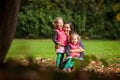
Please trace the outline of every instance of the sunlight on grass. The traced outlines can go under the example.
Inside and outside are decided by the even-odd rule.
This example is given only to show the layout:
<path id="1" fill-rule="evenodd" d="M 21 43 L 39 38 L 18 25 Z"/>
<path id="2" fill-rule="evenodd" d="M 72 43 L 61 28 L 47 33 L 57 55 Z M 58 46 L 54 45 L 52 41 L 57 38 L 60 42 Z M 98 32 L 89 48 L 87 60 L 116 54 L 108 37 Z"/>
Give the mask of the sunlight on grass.
<path id="1" fill-rule="evenodd" d="M 46 57 L 44 58 L 49 57 L 55 57 L 56 55 L 55 56 L 54 46 L 53 42 L 50 40 L 23 40 L 25 39 L 21 40 L 17 39 L 15 40 L 14 40 L 12 44 L 10 49 L 9 50 L 7 57 L 28 57 L 29 56 L 36 57 L 40 56 L 38 57 Z"/>
<path id="2" fill-rule="evenodd" d="M 104 40 L 106 41 L 100 40 L 87 40 L 89 41 L 84 41 L 85 48 L 86 52 L 85 50 L 86 55 L 91 55 L 92 54 L 98 56 L 96 57 L 105 58 L 120 58 L 120 53 L 119 55 L 120 51 L 120 46 L 119 48 L 120 44 L 119 46 L 120 42 L 120 41 L 116 41 Z"/>
<path id="3" fill-rule="evenodd" d="M 56 56 L 54 48 L 54 42 L 53 44 L 52 40 L 48 39 L 50 40 L 46 39 L 48 40 L 31 40 L 19 39 L 15 39 L 12 44 L 7 55 L 7 57 L 26 57 L 30 56 L 35 57 L 52 58 L 56 58 Z M 120 41 L 115 41 L 107 40 L 103 41 L 105 40 L 83 40 L 83 43 L 85 47 L 85 55 L 94 55 L 98 58 L 104 58 L 108 59 L 113 58 L 120 58 L 120 46 L 119 48 Z"/>

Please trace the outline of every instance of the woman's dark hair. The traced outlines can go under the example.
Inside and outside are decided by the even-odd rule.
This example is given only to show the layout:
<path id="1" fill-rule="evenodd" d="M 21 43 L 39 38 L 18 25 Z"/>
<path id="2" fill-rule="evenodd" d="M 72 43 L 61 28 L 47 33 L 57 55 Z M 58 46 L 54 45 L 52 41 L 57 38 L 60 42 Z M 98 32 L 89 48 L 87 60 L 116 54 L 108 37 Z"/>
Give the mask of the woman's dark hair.
<path id="1" fill-rule="evenodd" d="M 70 22 L 64 22 L 64 26 L 66 24 L 70 24 L 70 28 L 71 28 L 70 34 L 75 32 L 74 29 L 74 27 L 72 23 Z"/>

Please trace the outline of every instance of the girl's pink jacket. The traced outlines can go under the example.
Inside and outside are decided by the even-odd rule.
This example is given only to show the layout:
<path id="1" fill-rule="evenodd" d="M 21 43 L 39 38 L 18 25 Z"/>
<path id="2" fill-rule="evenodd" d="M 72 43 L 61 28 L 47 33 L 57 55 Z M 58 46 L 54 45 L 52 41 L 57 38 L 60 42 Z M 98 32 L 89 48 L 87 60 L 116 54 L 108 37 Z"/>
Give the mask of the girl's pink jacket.
<path id="1" fill-rule="evenodd" d="M 66 46 L 67 44 L 67 37 L 63 29 L 56 29 L 57 34 L 58 33 L 57 37 L 57 41 L 62 43 L 63 46 Z"/>
<path id="2" fill-rule="evenodd" d="M 70 50 L 74 50 L 79 48 L 79 46 L 80 48 L 79 43 L 75 44 L 71 44 L 70 42 L 69 47 L 70 45 Z M 76 52 L 70 52 L 70 56 L 73 57 L 79 57 L 80 55 L 80 53 L 78 52 L 74 53 Z"/>

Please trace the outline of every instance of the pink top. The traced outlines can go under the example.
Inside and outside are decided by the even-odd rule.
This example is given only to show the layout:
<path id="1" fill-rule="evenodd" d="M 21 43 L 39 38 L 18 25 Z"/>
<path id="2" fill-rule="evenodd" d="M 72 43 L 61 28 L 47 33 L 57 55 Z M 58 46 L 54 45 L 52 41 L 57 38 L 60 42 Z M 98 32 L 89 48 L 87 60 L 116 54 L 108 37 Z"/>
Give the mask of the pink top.
<path id="1" fill-rule="evenodd" d="M 63 46 L 66 46 L 67 44 L 67 37 L 63 29 L 61 29 L 57 28 L 56 31 L 58 33 L 57 37 L 57 41 L 62 43 Z"/>
<path id="2" fill-rule="evenodd" d="M 69 47 L 70 45 L 70 50 L 74 50 L 79 48 L 79 46 L 80 48 L 79 43 L 75 44 L 71 44 L 70 42 Z M 80 56 L 80 52 L 70 52 L 70 56 L 73 57 L 79 57 Z"/>

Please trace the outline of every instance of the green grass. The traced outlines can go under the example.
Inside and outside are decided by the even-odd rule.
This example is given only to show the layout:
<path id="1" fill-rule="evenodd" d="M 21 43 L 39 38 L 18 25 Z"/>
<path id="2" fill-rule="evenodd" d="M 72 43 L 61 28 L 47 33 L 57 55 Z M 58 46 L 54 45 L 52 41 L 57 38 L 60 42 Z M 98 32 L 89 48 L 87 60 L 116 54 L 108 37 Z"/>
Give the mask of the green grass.
<path id="1" fill-rule="evenodd" d="M 48 40 L 30 40 L 20 39 L 17 39 L 13 40 L 12 44 L 8 52 L 7 57 L 7 58 L 10 57 L 26 57 L 30 56 L 35 57 L 39 56 L 45 58 L 56 58 L 56 56 L 54 48 L 54 42 L 53 44 L 52 40 L 48 39 L 50 40 L 46 39 Z M 120 41 L 118 40 L 119 41 L 115 40 L 117 41 L 113 40 L 114 41 L 110 40 L 83 40 L 83 42 L 85 49 L 85 55 L 94 55 L 98 58 L 112 59 L 119 58 L 120 58 Z"/>
<path id="2" fill-rule="evenodd" d="M 21 58 L 26 57 L 32 56 L 33 57 L 39 57 L 37 56 L 41 57 L 45 57 L 43 58 L 50 57 L 55 58 L 56 57 L 55 53 L 54 46 L 53 42 L 50 40 L 30 40 L 20 39 L 17 39 L 13 40 L 12 44 L 8 52 L 7 57 L 23 57 Z"/>
<path id="3" fill-rule="evenodd" d="M 100 58 L 104 58 L 108 59 L 113 58 L 120 58 L 120 41 L 117 41 L 113 40 L 115 41 L 109 40 L 87 40 L 89 41 L 84 41 L 85 48 L 86 52 L 85 51 L 86 55 L 91 55 L 92 54 Z"/>

